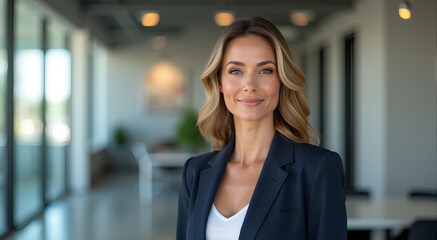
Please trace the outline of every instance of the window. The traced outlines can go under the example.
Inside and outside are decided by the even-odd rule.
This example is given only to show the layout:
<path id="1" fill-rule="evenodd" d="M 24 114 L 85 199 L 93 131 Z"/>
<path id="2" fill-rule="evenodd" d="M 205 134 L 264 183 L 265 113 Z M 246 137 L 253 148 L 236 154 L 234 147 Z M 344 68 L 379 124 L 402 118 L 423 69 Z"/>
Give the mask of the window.
<path id="1" fill-rule="evenodd" d="M 45 196 L 47 201 L 50 202 L 60 197 L 66 190 L 66 148 L 70 141 L 70 117 L 69 104 L 71 89 L 71 55 L 67 47 L 67 30 L 57 21 L 48 21 L 47 28 L 47 50 L 45 56 L 45 77 L 46 125 L 45 131 L 46 135 L 46 181 Z"/>
<path id="2" fill-rule="evenodd" d="M 33 217 L 42 211 L 43 206 L 42 189 L 42 139 L 43 135 L 42 131 L 43 127 L 42 114 L 43 90 L 43 65 L 44 55 L 41 48 L 42 44 L 42 17 L 35 7 L 24 1 L 15 1 L 15 20 L 15 34 L 16 38 L 14 54 L 14 155 L 14 222 L 16 226 L 20 227 Z"/>
<path id="3" fill-rule="evenodd" d="M 6 104 L 7 96 L 7 54 L 5 38 L 6 34 L 6 18 L 7 14 L 6 7 L 6 0 L 0 0 L 0 68 L 0 234 L 1 234 L 7 231 L 7 211 L 6 207 L 7 195 L 7 157 L 6 150 L 7 138 L 6 125 L 7 103 Z"/>

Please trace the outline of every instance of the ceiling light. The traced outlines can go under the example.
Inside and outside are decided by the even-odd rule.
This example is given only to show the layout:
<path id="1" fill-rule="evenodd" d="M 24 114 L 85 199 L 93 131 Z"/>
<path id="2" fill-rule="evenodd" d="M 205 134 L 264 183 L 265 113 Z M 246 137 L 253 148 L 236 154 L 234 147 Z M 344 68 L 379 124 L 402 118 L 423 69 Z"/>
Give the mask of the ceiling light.
<path id="1" fill-rule="evenodd" d="M 305 26 L 309 24 L 313 19 L 314 21 L 315 14 L 313 11 L 309 10 L 296 10 L 290 13 L 290 20 L 293 25 L 298 26 Z"/>
<path id="2" fill-rule="evenodd" d="M 143 14 L 141 20 L 143 26 L 147 27 L 151 27 L 155 26 L 159 23 L 160 17 L 158 13 L 156 12 L 148 12 Z"/>
<path id="3" fill-rule="evenodd" d="M 217 25 L 222 26 L 227 26 L 231 24 L 234 20 L 234 15 L 232 13 L 228 12 L 217 12 L 215 16 L 215 21 Z"/>
<path id="4" fill-rule="evenodd" d="M 399 16 L 403 19 L 410 19 L 411 15 L 410 6 L 408 2 L 406 1 L 401 1 L 399 4 Z"/>
<path id="5" fill-rule="evenodd" d="M 308 19 L 306 15 L 302 13 L 298 12 L 291 14 L 290 19 L 292 23 L 296 26 L 304 26 L 308 25 L 309 20 Z"/>

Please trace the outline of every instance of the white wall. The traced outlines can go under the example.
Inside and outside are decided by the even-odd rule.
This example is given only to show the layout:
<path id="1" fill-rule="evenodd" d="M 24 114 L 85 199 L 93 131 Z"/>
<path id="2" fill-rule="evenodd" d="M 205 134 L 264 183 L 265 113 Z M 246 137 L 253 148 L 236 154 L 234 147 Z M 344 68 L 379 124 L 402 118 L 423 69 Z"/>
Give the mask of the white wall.
<path id="1" fill-rule="evenodd" d="M 180 111 L 170 112 L 149 112 L 146 107 L 147 96 L 145 94 L 146 86 L 144 81 L 147 71 L 156 63 L 163 60 L 169 61 L 183 70 L 186 74 L 188 82 L 188 107 L 197 110 L 203 105 L 205 98 L 202 85 L 200 81 L 200 76 L 206 64 L 210 54 L 222 28 L 207 28 L 197 25 L 181 34 L 168 39 L 167 47 L 162 50 L 153 50 L 148 42 L 111 51 L 108 56 L 109 71 L 108 76 L 108 132 L 112 134 L 115 127 L 122 126 L 127 129 L 133 139 L 145 141 L 148 146 L 152 147 L 157 141 L 165 139 L 172 139 L 175 133 L 175 129 L 179 123 L 181 116 Z"/>
<path id="2" fill-rule="evenodd" d="M 356 67 L 356 111 L 355 115 L 356 121 L 356 142 L 355 146 L 356 150 L 355 157 L 356 162 L 355 181 L 357 185 L 369 189 L 372 195 L 378 197 L 386 195 L 387 188 L 387 160 L 388 156 L 387 145 L 388 132 L 387 127 L 387 95 L 386 68 L 387 64 L 386 47 L 386 34 L 387 26 L 384 20 L 385 8 L 384 1 L 376 0 L 360 1 L 357 8 L 356 22 L 356 46 L 357 54 L 356 58 L 357 62 Z"/>
<path id="3" fill-rule="evenodd" d="M 318 55 L 314 54 L 322 45 L 326 46 L 327 77 L 325 86 L 326 126 L 325 139 L 327 148 L 338 152 L 343 156 L 344 150 L 344 37 L 353 32 L 355 33 L 356 55 L 355 116 L 356 120 L 355 139 L 355 157 L 356 171 L 355 182 L 357 186 L 369 189 L 372 195 L 377 197 L 387 195 L 405 195 L 412 186 L 435 187 L 437 175 L 436 158 L 436 100 L 435 71 L 433 65 L 435 58 L 436 31 L 435 2 L 428 0 L 414 1 L 413 16 L 421 15 L 405 25 L 397 15 L 397 1 L 387 0 L 358 0 L 353 8 L 354 9 L 333 15 L 313 31 L 300 43 L 293 48 L 299 55 L 307 54 L 309 103 L 313 113 L 318 107 L 318 72 Z M 310 118 L 312 124 L 318 118 L 318 112 L 314 112 L 317 117 Z M 399 52 L 407 44 L 407 49 Z M 411 169 L 417 170 L 412 173 Z"/>
<path id="4" fill-rule="evenodd" d="M 319 94 L 320 88 L 319 90 L 320 85 L 319 80 L 319 70 L 318 72 L 319 67 L 318 54 L 319 47 L 312 48 L 306 48 L 304 53 L 307 57 L 307 67 L 306 96 L 308 103 L 310 107 L 310 116 L 307 118 L 313 128 L 318 132 L 321 130 L 319 128 L 320 124 L 320 119 Z M 291 46 L 291 52 L 293 49 Z"/>
<path id="5" fill-rule="evenodd" d="M 388 193 L 394 195 L 405 195 L 409 189 L 417 187 L 436 189 L 437 185 L 436 126 L 436 74 L 434 66 L 436 56 L 437 2 L 433 0 L 417 0 L 412 3 L 412 16 L 410 20 L 406 21 L 400 18 L 397 13 L 398 1 L 394 0 L 389 0 L 387 4 L 386 17 L 388 24 L 388 95 L 389 115 L 388 113 L 389 129 Z"/>
<path id="6" fill-rule="evenodd" d="M 107 84 L 108 78 L 108 56 L 107 47 L 96 41 L 94 41 L 90 44 L 92 44 L 93 57 L 94 62 L 93 67 L 93 79 L 94 83 L 93 96 L 94 100 L 89 102 L 93 102 L 94 106 L 93 107 L 94 113 L 92 126 L 93 134 L 93 138 L 91 141 L 92 147 L 92 152 L 95 153 L 105 148 L 109 144 L 108 125 L 107 115 L 108 107 L 108 88 Z"/>

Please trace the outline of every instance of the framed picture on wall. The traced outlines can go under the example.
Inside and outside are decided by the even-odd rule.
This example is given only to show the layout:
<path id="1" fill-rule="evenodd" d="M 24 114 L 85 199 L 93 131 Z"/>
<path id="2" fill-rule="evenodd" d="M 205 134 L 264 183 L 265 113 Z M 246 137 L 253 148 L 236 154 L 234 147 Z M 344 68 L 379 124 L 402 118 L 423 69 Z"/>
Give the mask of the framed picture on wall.
<path id="1" fill-rule="evenodd" d="M 168 61 L 162 61 L 157 63 L 149 69 L 145 75 L 146 109 L 153 112 L 159 112 L 180 111 L 186 109 L 189 96 L 187 84 L 187 77 L 185 72 L 174 64 Z"/>

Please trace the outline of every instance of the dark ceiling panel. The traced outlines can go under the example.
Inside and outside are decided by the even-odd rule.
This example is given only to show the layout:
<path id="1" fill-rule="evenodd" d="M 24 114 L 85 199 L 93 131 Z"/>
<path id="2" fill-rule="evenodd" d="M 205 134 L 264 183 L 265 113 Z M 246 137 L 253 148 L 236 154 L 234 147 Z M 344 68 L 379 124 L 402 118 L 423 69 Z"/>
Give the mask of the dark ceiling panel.
<path id="1" fill-rule="evenodd" d="M 339 10 L 350 8 L 352 4 L 352 0 L 269 0 L 268 2 L 265 0 L 186 0 L 184 1 L 176 0 L 77 0 L 86 14 L 102 24 L 109 35 L 117 35 L 117 38 L 134 40 L 137 39 L 143 39 L 144 36 L 162 33 L 166 33 L 170 34 L 174 31 L 180 32 L 189 27 L 193 27 L 196 23 L 209 24 L 215 27 L 214 18 L 214 14 L 220 10 L 229 10 L 234 12 L 237 17 L 248 17 L 259 16 L 267 18 L 275 24 L 293 27 L 289 18 L 291 10 L 312 10 L 314 14 L 315 18 L 307 27 L 296 27 L 298 31 L 303 32 L 313 27 L 327 16 Z M 142 27 L 139 21 L 139 16 L 144 11 L 153 11 L 151 10 L 160 12 L 160 21 L 157 27 L 149 28 Z M 122 36 L 125 31 L 126 37 Z"/>
<path id="2" fill-rule="evenodd" d="M 100 16 L 95 16 L 96 20 L 103 26 L 105 31 L 112 31 L 121 30 L 122 28 L 118 22 L 110 15 L 98 15 Z"/>

